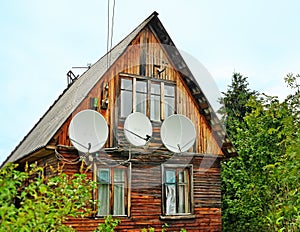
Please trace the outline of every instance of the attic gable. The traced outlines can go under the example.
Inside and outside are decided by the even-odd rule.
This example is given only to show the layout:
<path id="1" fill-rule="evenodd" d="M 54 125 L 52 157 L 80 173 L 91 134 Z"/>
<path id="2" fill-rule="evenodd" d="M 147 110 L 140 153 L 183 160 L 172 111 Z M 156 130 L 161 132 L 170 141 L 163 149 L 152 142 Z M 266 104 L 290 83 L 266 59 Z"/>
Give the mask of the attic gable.
<path id="1" fill-rule="evenodd" d="M 175 47 L 170 37 L 157 17 L 158 13 L 154 12 L 122 41 L 114 47 L 111 51 L 101 58 L 93 65 L 72 84 L 65 90 L 33 128 L 24 138 L 16 148 L 9 156 L 4 163 L 17 161 L 45 147 L 70 116 L 78 107 L 107 71 L 107 60 L 108 56 L 113 66 L 115 62 L 125 52 L 128 47 L 143 29 L 148 28 L 155 34 L 160 43 Z M 231 156 L 235 155 L 235 150 L 233 150 L 230 140 L 226 137 L 225 133 L 219 125 L 219 121 L 206 98 L 187 65 L 176 48 L 174 49 L 166 49 L 166 52 L 173 65 L 181 74 L 185 83 L 190 89 L 194 99 L 197 103 L 202 114 L 205 115 L 208 125 L 214 128 L 215 137 L 226 156 Z M 215 130 L 218 126 L 219 128 Z"/>

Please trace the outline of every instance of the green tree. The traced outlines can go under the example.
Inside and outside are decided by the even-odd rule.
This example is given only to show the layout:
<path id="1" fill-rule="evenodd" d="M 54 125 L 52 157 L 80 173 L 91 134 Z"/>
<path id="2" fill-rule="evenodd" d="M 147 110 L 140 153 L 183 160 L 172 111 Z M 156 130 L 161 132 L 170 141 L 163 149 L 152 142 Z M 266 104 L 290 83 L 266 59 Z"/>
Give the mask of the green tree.
<path id="1" fill-rule="evenodd" d="M 299 160 L 299 149 L 295 144 L 299 144 L 299 111 L 295 110 L 299 105 L 299 90 L 295 93 L 290 95 L 284 102 L 280 103 L 277 98 L 264 95 L 253 95 L 248 102 L 244 106 L 247 111 L 242 119 L 238 119 L 234 116 L 226 119 L 234 121 L 235 128 L 231 130 L 234 143 L 238 151 L 239 157 L 223 162 L 222 169 L 222 185 L 223 197 L 222 201 L 223 217 L 223 225 L 224 231 L 295 231 L 299 230 L 299 174 L 300 167 Z M 295 85 L 293 80 L 290 79 L 290 86 Z M 231 121 L 227 123 L 233 125 Z M 244 104 L 243 100 L 239 103 Z"/>
<path id="2" fill-rule="evenodd" d="M 223 95 L 219 102 L 224 106 L 218 111 L 222 116 L 222 120 L 226 127 L 226 130 L 235 146 L 237 141 L 238 131 L 245 127 L 246 129 L 246 124 L 244 121 L 244 117 L 253 110 L 247 105 L 250 98 L 256 96 L 258 93 L 248 88 L 249 84 L 247 78 L 239 73 L 233 73 L 231 83 L 228 87 L 227 91 L 222 93 Z M 231 225 L 234 225 L 236 221 L 240 221 L 239 217 L 245 217 L 245 215 L 238 213 L 236 207 L 235 207 L 239 198 L 243 194 L 241 184 L 245 183 L 244 181 L 249 177 L 247 173 L 243 171 L 245 167 L 240 153 L 238 157 L 233 160 L 224 161 L 222 167 L 222 175 L 223 179 L 222 188 L 222 193 L 223 201 L 222 199 L 223 221 L 224 229 Z"/>
<path id="3" fill-rule="evenodd" d="M 270 202 L 266 218 L 267 216 L 269 230 L 278 231 L 300 231 L 300 86 L 297 82 L 300 80 L 300 75 L 288 74 L 285 78 L 285 80 L 288 85 L 295 93 L 289 95 L 281 105 L 287 113 L 284 119 L 284 127 L 283 131 L 284 137 L 282 137 L 282 134 L 277 134 L 282 138 L 281 145 L 285 147 L 285 152 L 276 163 L 264 167 L 269 174 L 269 179 L 270 187 L 267 192 L 272 196 L 273 200 Z"/>
<path id="4" fill-rule="evenodd" d="M 251 96 L 255 96 L 258 92 L 249 89 L 248 77 L 245 77 L 239 73 L 233 73 L 231 84 L 228 88 L 226 92 L 222 92 L 223 96 L 220 100 L 220 102 L 223 106 L 220 108 L 219 112 L 222 116 L 222 120 L 226 127 L 227 133 L 231 136 L 235 136 L 236 130 L 239 126 L 244 120 L 244 116 L 251 111 L 250 107 L 246 105 Z"/>
<path id="5" fill-rule="evenodd" d="M 17 164 L 9 164 L 0 170 L 0 231 L 10 232 L 11 231 L 64 231 L 74 231 L 72 228 L 65 225 L 64 224 L 68 217 L 83 217 L 90 214 L 93 207 L 91 207 L 94 203 L 91 199 L 92 190 L 95 186 L 94 182 L 88 179 L 84 173 L 75 174 L 70 176 L 62 172 L 62 168 L 55 169 L 55 175 L 47 178 L 44 174 L 44 169 L 35 165 L 26 168 L 24 172 L 16 170 Z"/>

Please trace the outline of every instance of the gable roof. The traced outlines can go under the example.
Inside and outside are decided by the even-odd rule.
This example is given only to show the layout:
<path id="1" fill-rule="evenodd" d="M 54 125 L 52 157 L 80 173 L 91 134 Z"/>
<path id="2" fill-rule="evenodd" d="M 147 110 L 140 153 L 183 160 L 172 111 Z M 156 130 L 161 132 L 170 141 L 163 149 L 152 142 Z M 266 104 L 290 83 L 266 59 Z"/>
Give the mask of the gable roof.
<path id="1" fill-rule="evenodd" d="M 216 138 L 226 157 L 235 156 L 236 152 L 227 136 L 222 128 L 217 117 L 194 77 L 168 34 L 157 16 L 158 12 L 154 12 L 126 37 L 110 51 L 102 57 L 65 90 L 37 123 L 29 132 L 7 158 L 2 165 L 9 162 L 15 162 L 40 149 L 45 147 L 50 141 L 57 131 L 85 98 L 90 91 L 94 86 L 102 77 L 107 70 L 107 59 L 108 55 L 112 65 L 123 53 L 140 31 L 148 25 L 161 43 L 174 47 L 176 49 L 168 49 L 167 52 L 175 67 L 183 76 L 184 80 L 191 90 L 194 97 L 200 107 L 202 113 L 212 127 Z"/>

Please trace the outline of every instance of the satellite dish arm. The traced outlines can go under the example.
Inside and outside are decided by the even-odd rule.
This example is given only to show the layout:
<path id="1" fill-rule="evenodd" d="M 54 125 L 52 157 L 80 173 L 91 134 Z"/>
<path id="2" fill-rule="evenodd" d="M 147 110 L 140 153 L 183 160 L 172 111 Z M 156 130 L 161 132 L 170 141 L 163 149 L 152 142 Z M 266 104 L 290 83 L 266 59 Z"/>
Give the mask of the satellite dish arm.
<path id="1" fill-rule="evenodd" d="M 183 146 L 180 148 L 183 148 L 190 144 L 194 139 L 195 138 L 192 139 L 189 141 Z M 179 147 L 179 144 L 178 145 Z"/>
<path id="2" fill-rule="evenodd" d="M 143 137 L 139 135 L 132 131 L 125 128 L 125 130 L 134 135 L 141 139 L 146 140 L 144 141 L 149 141 L 151 137 L 151 136 L 147 134 L 145 139 L 144 137 Z"/>
<path id="3" fill-rule="evenodd" d="M 183 148 L 184 148 L 191 143 L 194 139 L 192 139 L 185 144 L 186 145 L 180 146 L 180 144 L 177 144 L 177 147 L 170 144 L 166 144 L 167 146 L 172 147 L 178 149 L 181 153 Z"/>
<path id="4" fill-rule="evenodd" d="M 88 143 L 88 147 L 87 147 L 84 145 L 78 142 L 73 139 L 70 138 L 71 141 L 85 148 L 86 149 L 90 150 L 91 146 L 91 143 Z"/>
<path id="5" fill-rule="evenodd" d="M 182 151 L 180 145 L 181 144 L 177 144 L 178 150 L 179 148 L 180 154 Z"/>

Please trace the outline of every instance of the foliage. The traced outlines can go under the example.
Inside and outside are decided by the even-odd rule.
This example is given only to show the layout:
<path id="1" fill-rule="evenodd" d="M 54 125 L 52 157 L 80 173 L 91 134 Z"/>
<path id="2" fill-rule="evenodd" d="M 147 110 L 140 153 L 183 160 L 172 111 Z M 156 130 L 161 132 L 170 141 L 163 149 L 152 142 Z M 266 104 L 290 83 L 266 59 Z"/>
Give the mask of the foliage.
<path id="1" fill-rule="evenodd" d="M 114 218 L 110 215 L 106 217 L 105 220 L 104 224 L 99 224 L 99 225 L 96 230 L 93 231 L 95 232 L 114 232 L 114 230 L 118 225 L 120 222 L 120 220 L 116 219 L 112 219 Z"/>
<path id="2" fill-rule="evenodd" d="M 149 229 L 144 228 L 140 231 L 142 232 L 153 232 L 156 230 L 152 227 L 148 228 Z"/>
<path id="3" fill-rule="evenodd" d="M 91 213 L 91 205 L 95 203 L 90 200 L 92 191 L 96 184 L 87 178 L 85 173 L 80 173 L 70 176 L 62 172 L 62 166 L 52 170 L 56 174 L 48 177 L 44 175 L 44 169 L 35 165 L 26 166 L 24 172 L 16 170 L 18 165 L 14 164 L 8 164 L 0 170 L 0 231 L 75 231 L 71 228 L 63 224 L 69 217 L 83 217 Z"/>
<path id="4" fill-rule="evenodd" d="M 220 99 L 220 103 L 223 105 L 218 112 L 218 113 L 222 115 L 222 120 L 226 127 L 228 133 L 231 137 L 236 135 L 236 127 L 244 121 L 244 117 L 247 113 L 251 112 L 251 108 L 247 104 L 251 96 L 256 96 L 258 92 L 253 91 L 248 88 L 249 82 L 248 84 L 247 77 L 242 76 L 240 73 L 233 73 L 231 85 L 228 86 L 227 92 L 221 92 L 225 96 Z"/>
<path id="5" fill-rule="evenodd" d="M 149 227 L 148 229 L 146 228 L 144 228 L 140 231 L 143 232 L 155 232 L 155 229 L 153 227 Z M 163 225 L 162 226 L 161 232 L 166 232 L 168 227 L 170 226 L 166 223 Z M 183 232 L 186 230 L 180 230 Z"/>
<path id="6" fill-rule="evenodd" d="M 232 115 L 227 118 L 229 125 L 234 125 L 235 128 L 229 127 L 235 145 L 238 151 L 239 157 L 223 162 L 222 169 L 222 193 L 223 227 L 224 231 L 298 231 L 300 228 L 299 218 L 300 192 L 299 186 L 300 180 L 300 164 L 299 111 L 294 109 L 299 109 L 299 89 L 293 94 L 289 95 L 286 100 L 280 103 L 276 97 L 252 95 L 249 101 L 246 102 L 242 101 L 237 104 L 246 104 L 241 108 L 248 109 L 241 121 L 239 115 Z M 295 87 L 295 79 L 289 78 L 289 86 Z M 226 97 L 236 96 L 237 93 L 230 92 Z M 231 108 L 226 110 L 230 112 Z"/>

